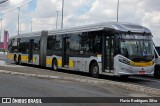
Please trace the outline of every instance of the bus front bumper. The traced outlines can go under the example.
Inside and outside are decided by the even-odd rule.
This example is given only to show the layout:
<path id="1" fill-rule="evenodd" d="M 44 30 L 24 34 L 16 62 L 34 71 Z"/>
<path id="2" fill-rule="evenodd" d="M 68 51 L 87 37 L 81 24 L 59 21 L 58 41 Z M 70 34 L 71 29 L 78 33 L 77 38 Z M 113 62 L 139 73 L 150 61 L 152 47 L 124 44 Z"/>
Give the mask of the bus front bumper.
<path id="1" fill-rule="evenodd" d="M 117 74 L 120 75 L 153 75 L 154 73 L 154 66 L 146 67 L 136 67 L 130 66 L 128 67 L 123 67 L 119 70 L 118 70 Z"/>

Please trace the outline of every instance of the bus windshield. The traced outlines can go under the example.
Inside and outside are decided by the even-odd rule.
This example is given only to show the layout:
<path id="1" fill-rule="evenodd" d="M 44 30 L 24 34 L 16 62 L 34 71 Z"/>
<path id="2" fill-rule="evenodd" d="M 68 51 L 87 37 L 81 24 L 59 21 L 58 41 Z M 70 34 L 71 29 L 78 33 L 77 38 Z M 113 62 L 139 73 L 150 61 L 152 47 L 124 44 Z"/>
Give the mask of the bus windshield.
<path id="1" fill-rule="evenodd" d="M 121 55 L 122 55 L 130 59 L 135 62 L 144 61 L 150 61 L 152 60 L 154 56 L 154 52 L 153 47 L 152 37 L 151 35 L 135 34 L 121 34 L 120 37 L 121 37 L 120 46 Z"/>

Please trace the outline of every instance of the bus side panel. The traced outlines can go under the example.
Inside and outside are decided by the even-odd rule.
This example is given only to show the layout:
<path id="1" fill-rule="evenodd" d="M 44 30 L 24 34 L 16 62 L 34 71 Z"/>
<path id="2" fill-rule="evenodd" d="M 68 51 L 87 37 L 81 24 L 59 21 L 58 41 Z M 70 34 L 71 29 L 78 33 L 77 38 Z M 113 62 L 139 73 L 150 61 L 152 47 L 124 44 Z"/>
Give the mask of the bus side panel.
<path id="1" fill-rule="evenodd" d="M 24 63 L 28 63 L 28 54 L 21 54 L 21 62 Z"/>
<path id="2" fill-rule="evenodd" d="M 33 56 L 33 64 L 38 65 L 39 65 L 39 55 L 35 54 Z"/>
<path id="3" fill-rule="evenodd" d="M 56 59 L 58 64 L 58 68 L 61 69 L 62 67 L 62 58 L 63 57 L 54 55 L 52 56 L 47 56 L 46 61 L 46 67 L 50 67 L 51 69 L 52 65 L 52 60 L 55 58 Z"/>
<path id="4" fill-rule="evenodd" d="M 47 40 L 48 32 L 46 31 L 42 31 L 42 34 L 40 40 L 40 50 L 39 61 L 39 65 L 45 67 L 46 67 L 46 61 L 47 47 Z"/>
<path id="5" fill-rule="evenodd" d="M 85 57 L 87 58 L 83 57 L 84 58 L 80 57 L 70 57 L 69 60 L 68 70 L 72 70 L 77 71 L 85 72 L 89 73 L 89 66 L 92 60 L 96 61 L 98 63 L 99 67 L 99 71 L 101 74 L 101 69 L 102 67 L 101 66 L 102 64 L 98 62 L 97 57 L 87 57 L 89 58 Z M 58 62 L 59 69 L 60 67 L 61 69 L 62 62 L 61 61 L 62 61 L 60 58 L 57 60 L 61 62 Z"/>
<path id="6" fill-rule="evenodd" d="M 8 59 L 14 61 L 14 53 L 8 53 L 7 56 Z"/>
<path id="7" fill-rule="evenodd" d="M 52 65 L 52 61 L 53 57 L 51 56 L 47 56 L 46 61 L 46 67 L 50 67 L 51 69 Z"/>

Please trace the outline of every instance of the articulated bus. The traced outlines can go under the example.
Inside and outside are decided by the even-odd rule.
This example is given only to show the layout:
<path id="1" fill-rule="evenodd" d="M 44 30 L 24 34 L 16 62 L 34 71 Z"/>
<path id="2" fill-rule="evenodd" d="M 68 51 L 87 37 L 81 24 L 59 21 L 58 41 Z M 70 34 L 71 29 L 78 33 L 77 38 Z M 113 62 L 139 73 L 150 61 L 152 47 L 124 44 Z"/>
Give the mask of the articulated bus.
<path id="1" fill-rule="evenodd" d="M 153 44 L 152 37 L 150 30 L 142 26 L 137 25 L 128 23 L 104 22 L 106 23 L 102 23 L 72 28 L 58 30 L 46 31 L 24 34 L 12 37 L 9 40 L 9 44 L 8 59 L 12 60 L 19 64 L 24 63 L 30 64 L 39 65 L 43 67 L 49 67 L 55 70 L 61 69 L 86 72 L 90 73 L 93 77 L 97 77 L 101 74 L 105 75 L 120 76 L 126 78 L 131 75 L 150 75 L 154 74 L 154 70 L 155 60 Z"/>

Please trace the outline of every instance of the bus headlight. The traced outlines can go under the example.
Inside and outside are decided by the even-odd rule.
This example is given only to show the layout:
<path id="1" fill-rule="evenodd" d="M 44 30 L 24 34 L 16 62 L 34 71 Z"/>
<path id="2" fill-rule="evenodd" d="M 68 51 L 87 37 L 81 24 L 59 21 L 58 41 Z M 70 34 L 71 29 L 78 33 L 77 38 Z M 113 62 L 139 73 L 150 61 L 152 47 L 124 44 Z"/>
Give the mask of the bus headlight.
<path id="1" fill-rule="evenodd" d="M 122 57 L 119 57 L 119 62 L 129 65 L 130 65 L 130 61 Z"/>

